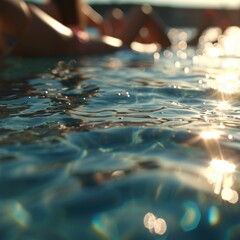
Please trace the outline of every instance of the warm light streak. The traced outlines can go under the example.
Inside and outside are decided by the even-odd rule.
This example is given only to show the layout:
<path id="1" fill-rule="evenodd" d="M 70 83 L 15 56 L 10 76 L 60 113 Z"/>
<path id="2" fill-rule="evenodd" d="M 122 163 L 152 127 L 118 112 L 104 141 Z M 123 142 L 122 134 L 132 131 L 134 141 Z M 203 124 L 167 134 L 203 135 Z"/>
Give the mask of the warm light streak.
<path id="1" fill-rule="evenodd" d="M 53 18 L 47 14 L 45 12 L 34 6 L 31 6 L 32 11 L 34 11 L 34 13 L 51 27 L 52 27 L 61 34 L 69 37 L 73 35 L 72 30 L 64 25 L 57 21 Z"/>
<path id="2" fill-rule="evenodd" d="M 114 47 L 121 47 L 122 45 L 122 41 L 120 39 L 108 36 L 103 36 L 102 39 L 104 42 Z"/>
<path id="3" fill-rule="evenodd" d="M 131 45 L 131 49 L 134 51 L 142 53 L 154 53 L 159 51 L 160 49 L 160 45 L 155 43 L 145 44 L 144 44 L 137 42 L 132 42 Z"/>

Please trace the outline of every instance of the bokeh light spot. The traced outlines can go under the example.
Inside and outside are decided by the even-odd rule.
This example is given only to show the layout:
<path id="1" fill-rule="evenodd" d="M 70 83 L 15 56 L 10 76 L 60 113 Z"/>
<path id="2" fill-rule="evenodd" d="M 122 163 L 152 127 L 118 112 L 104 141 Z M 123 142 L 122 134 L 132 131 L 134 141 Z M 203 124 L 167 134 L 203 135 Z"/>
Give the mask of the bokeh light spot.
<path id="1" fill-rule="evenodd" d="M 191 231 L 195 229 L 198 225 L 200 221 L 201 217 L 201 214 L 198 207 L 195 203 L 190 201 L 186 201 L 184 205 L 184 207 L 186 210 L 182 218 L 181 219 L 180 224 L 181 228 L 185 231 Z"/>
<path id="2" fill-rule="evenodd" d="M 211 206 L 209 210 L 208 216 L 208 220 L 210 225 L 213 226 L 218 224 L 220 220 L 220 213 L 217 207 L 215 206 Z"/>

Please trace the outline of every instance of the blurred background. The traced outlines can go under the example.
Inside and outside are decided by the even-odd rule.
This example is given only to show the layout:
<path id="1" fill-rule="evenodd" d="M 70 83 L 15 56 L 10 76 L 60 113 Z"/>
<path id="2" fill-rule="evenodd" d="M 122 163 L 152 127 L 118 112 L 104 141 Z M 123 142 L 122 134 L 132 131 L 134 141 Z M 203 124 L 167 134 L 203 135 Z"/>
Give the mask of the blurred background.
<path id="1" fill-rule="evenodd" d="M 145 4 L 147 3 L 153 5 L 167 26 L 172 27 L 195 27 L 199 26 L 205 17 L 205 13 L 206 9 L 215 9 L 220 20 L 221 19 L 228 19 L 231 25 L 239 25 L 240 21 L 240 0 L 231 0 L 233 1 L 225 0 L 147 0 L 149 1 L 143 0 L 87 0 L 87 2 L 93 6 L 96 10 L 103 13 L 107 11 L 110 7 L 118 7 L 127 12 L 130 6 L 134 4 Z"/>
<path id="2" fill-rule="evenodd" d="M 228 8 L 236 8 L 240 6 L 240 0 L 230 0 L 232 1 L 226 0 L 210 0 L 212 1 L 206 0 L 147 0 L 149 1 L 143 0 L 89 0 L 86 2 L 93 3 L 108 3 L 112 4 L 121 3 L 146 3 L 163 6 L 165 5 L 167 6 L 171 6 L 190 7 L 210 7 L 223 8 L 221 7 Z"/>
<path id="3" fill-rule="evenodd" d="M 110 9 L 113 7 L 118 7 L 127 12 L 133 4 L 149 4 L 153 5 L 167 26 L 172 27 L 195 27 L 199 26 L 205 17 L 204 13 L 206 9 L 216 9 L 219 19 L 228 19 L 231 25 L 240 25 L 240 0 L 181 0 L 122 0 L 85 0 L 90 4 L 99 12 L 104 15 Z M 45 0 L 25 0 L 31 2 L 35 2 L 37 3 Z"/>

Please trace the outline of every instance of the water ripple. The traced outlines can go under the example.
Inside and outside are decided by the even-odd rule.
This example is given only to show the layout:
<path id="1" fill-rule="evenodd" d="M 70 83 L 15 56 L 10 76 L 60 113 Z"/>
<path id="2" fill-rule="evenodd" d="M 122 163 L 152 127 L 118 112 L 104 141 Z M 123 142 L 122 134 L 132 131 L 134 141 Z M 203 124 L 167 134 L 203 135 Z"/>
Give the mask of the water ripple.
<path id="1" fill-rule="evenodd" d="M 232 63 L 232 57 L 212 57 L 191 49 L 177 49 L 173 48 L 154 55 L 142 55 L 128 51 L 124 51 L 105 56 L 87 57 L 75 60 L 43 59 L 27 60 L 11 59 L 7 62 L 14 65 L 0 74 L 0 108 L 0 216 L 0 238 L 4 240 L 57 239 L 163 239 L 211 239 L 226 240 L 239 238 L 239 142 L 239 70 Z M 174 36 L 184 37 L 184 33 L 173 29 Z"/>

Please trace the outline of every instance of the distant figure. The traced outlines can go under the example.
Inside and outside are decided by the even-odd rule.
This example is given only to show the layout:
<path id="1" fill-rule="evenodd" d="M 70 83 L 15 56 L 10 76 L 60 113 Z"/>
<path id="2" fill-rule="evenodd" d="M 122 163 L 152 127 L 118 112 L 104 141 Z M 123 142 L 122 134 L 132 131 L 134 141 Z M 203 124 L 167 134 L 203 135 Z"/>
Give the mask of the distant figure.
<path id="1" fill-rule="evenodd" d="M 0 0 L 0 52 L 1 56 L 10 54 L 22 56 L 46 56 L 69 55 L 86 55 L 107 53 L 111 53 L 123 48 L 132 48 L 132 45 L 139 35 L 139 31 L 150 21 L 152 22 L 152 27 L 155 28 L 155 36 L 152 43 L 156 46 L 169 47 L 171 43 L 167 37 L 163 24 L 150 6 L 139 6 L 132 10 L 130 14 L 126 19 L 119 32 L 113 31 L 108 31 L 104 20 L 95 11 L 95 15 L 102 21 L 94 22 L 93 14 L 89 16 L 89 11 L 93 12 L 89 5 L 85 4 L 80 0 L 71 0 L 73 1 L 60 0 L 50 1 L 48 5 L 43 5 L 39 7 L 31 4 L 27 4 L 22 0 Z M 86 30 L 86 21 L 88 21 L 89 25 L 95 23 L 101 31 L 101 35 L 94 38 L 90 36 Z M 140 44 L 137 50 L 142 51 L 148 51 L 147 46 Z M 110 35 L 103 35 L 108 32 Z"/>
<path id="2" fill-rule="evenodd" d="M 220 31 L 220 34 L 224 32 L 230 25 L 229 20 L 225 18 L 220 18 L 220 21 L 219 19 L 220 15 L 217 10 L 212 9 L 208 9 L 204 11 L 203 18 L 201 22 L 201 23 L 197 29 L 197 33 L 195 37 L 191 40 L 188 43 L 189 46 L 195 46 L 199 44 L 199 40 L 206 30 L 210 28 L 211 27 L 218 27 Z M 217 39 L 213 40 L 216 41 L 217 41 Z"/>
<path id="3" fill-rule="evenodd" d="M 153 10 L 149 5 L 139 6 L 133 7 L 130 11 L 128 15 L 125 15 L 121 9 L 117 8 L 112 9 L 107 15 L 106 17 L 103 17 L 90 6 L 81 0 L 74 0 L 70 1 L 66 0 L 49 0 L 47 6 L 46 4 L 44 8 L 46 12 L 47 9 L 49 14 L 51 11 L 53 14 L 53 9 L 55 9 L 55 16 L 65 25 L 72 25 L 82 28 L 90 27 L 94 27 L 98 29 L 101 35 L 107 35 L 122 39 L 127 45 L 128 39 L 132 39 L 134 36 L 138 36 L 137 39 L 145 43 L 151 43 L 153 42 L 160 43 L 162 47 L 169 47 L 171 44 L 165 32 L 166 30 L 164 24 L 160 18 Z"/>
<path id="4" fill-rule="evenodd" d="M 105 17 L 102 16 L 92 8 L 92 7 L 81 0 L 74 0 L 70 1 L 66 0 L 49 0 L 43 4 L 38 4 L 37 6 L 50 15 L 65 25 L 77 26 L 81 28 L 94 27 L 99 30 L 100 35 L 107 35 L 115 37 L 122 37 L 121 34 L 122 32 L 127 35 L 132 34 L 133 30 L 137 29 L 139 35 L 138 40 L 142 38 L 144 41 L 149 43 L 154 42 L 159 42 L 160 37 L 162 47 L 167 47 L 171 45 L 171 44 L 165 32 L 165 26 L 160 18 L 153 10 L 150 6 L 139 6 L 133 7 L 128 15 L 125 15 L 121 9 L 117 8 L 112 9 Z M 130 23 L 134 23 L 130 25 Z"/>

